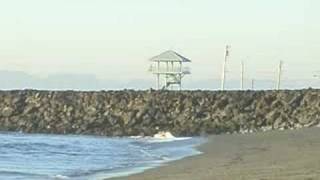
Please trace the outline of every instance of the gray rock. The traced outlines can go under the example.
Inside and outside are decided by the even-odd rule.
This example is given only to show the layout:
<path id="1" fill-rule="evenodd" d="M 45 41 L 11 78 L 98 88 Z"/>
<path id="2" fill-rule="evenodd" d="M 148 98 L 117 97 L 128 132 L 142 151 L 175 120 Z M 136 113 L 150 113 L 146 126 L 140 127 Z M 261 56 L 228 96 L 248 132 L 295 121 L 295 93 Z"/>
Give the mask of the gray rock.
<path id="1" fill-rule="evenodd" d="M 11 117 L 9 116 L 13 115 L 14 111 L 14 109 L 10 107 L 6 107 L 2 109 L 2 116 L 7 117 Z"/>
<path id="2" fill-rule="evenodd" d="M 0 130 L 21 131 L 25 132 L 90 134 L 115 136 L 132 135 L 152 135 L 160 130 L 167 130 L 179 135 L 189 135 L 212 134 L 241 132 L 245 133 L 257 131 L 264 131 L 270 127 L 277 129 L 297 128 L 314 126 L 320 123 L 320 90 L 271 91 L 229 91 L 225 92 L 205 91 L 183 91 L 179 92 L 163 91 L 132 91 L 128 90 L 118 91 L 85 92 L 67 91 L 34 91 L 24 90 L 22 91 L 0 91 Z"/>

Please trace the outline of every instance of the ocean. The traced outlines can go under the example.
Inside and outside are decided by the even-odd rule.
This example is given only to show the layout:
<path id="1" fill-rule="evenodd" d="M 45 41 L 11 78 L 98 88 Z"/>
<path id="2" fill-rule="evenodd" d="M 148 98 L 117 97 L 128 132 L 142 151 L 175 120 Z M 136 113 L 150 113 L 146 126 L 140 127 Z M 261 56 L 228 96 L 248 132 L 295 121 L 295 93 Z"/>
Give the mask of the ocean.
<path id="1" fill-rule="evenodd" d="M 71 135 L 56 135 L 34 134 L 12 133 L 6 133 L 2 132 L 0 135 L 0 179 L 11 180 L 55 180 L 59 179 L 82 180 L 95 180 L 128 175 L 141 172 L 147 169 L 159 166 L 170 161 L 176 160 L 201 153 L 194 148 L 200 144 L 205 140 L 201 138 L 180 138 L 164 139 L 131 137 L 129 138 L 112 138 L 93 136 Z"/>

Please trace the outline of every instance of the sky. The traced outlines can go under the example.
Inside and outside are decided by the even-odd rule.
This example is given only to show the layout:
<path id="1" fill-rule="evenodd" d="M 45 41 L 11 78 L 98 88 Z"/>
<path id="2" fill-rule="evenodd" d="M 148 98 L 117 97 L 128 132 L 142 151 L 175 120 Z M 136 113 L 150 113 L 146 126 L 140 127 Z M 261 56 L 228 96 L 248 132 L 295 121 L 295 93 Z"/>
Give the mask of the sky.
<path id="1" fill-rule="evenodd" d="M 20 71 L 38 78 L 45 78 L 60 74 L 93 75 L 99 79 L 114 81 L 129 81 L 142 80 L 151 81 L 155 78 L 147 71 L 149 64 L 148 59 L 166 50 L 174 50 L 192 60 L 191 67 L 192 75 L 186 78 L 186 82 L 195 84 L 202 81 L 220 78 L 224 49 L 227 44 L 231 46 L 230 56 L 227 66 L 227 79 L 234 80 L 239 79 L 241 61 L 245 62 L 245 78 L 248 83 L 251 79 L 262 80 L 274 80 L 276 76 L 277 66 L 281 59 L 284 63 L 283 80 L 293 82 L 298 80 L 313 81 L 313 74 L 320 74 L 320 35 L 320 23 L 317 23 L 320 17 L 320 2 L 316 0 L 228 0 L 224 1 L 218 0 L 116 0 L 0 0 L 0 71 Z"/>

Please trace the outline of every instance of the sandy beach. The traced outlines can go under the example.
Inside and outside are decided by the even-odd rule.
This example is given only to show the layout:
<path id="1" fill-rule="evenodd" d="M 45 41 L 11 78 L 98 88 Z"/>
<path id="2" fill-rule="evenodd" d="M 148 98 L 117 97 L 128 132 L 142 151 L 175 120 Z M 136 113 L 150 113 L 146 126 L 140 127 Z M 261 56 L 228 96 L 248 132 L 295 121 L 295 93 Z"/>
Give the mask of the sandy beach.
<path id="1" fill-rule="evenodd" d="M 282 131 L 272 131 L 261 133 L 250 134 L 242 135 L 238 134 L 230 135 L 222 135 L 210 136 L 207 143 L 198 148 L 204 153 L 200 155 L 191 157 L 170 163 L 158 168 L 149 170 L 143 173 L 134 175 L 127 177 L 115 178 L 112 180 L 206 180 L 251 180 L 267 180 L 272 179 L 283 180 L 288 179 L 299 180 L 303 179 L 310 180 L 320 179 L 320 128 L 311 128 L 307 129 Z"/>

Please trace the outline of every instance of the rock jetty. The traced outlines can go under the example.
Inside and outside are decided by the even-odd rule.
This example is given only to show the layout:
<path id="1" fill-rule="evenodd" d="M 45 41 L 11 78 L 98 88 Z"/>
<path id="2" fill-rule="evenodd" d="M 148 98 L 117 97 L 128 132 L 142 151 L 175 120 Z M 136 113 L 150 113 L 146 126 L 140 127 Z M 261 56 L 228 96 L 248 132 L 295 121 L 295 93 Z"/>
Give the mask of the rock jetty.
<path id="1" fill-rule="evenodd" d="M 207 134 L 234 133 L 240 133 L 262 131 L 274 129 L 293 129 L 318 125 L 320 121 L 320 90 L 308 89 L 304 90 L 262 91 L 154 91 L 135 91 L 131 90 L 115 91 L 84 92 L 72 91 L 44 91 L 32 90 L 0 91 L 0 131 L 17 131 L 29 133 L 81 134 L 112 136 L 153 135 L 160 131 L 169 131 L 176 136 L 187 136 Z"/>

